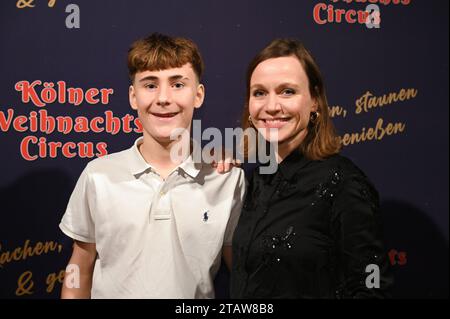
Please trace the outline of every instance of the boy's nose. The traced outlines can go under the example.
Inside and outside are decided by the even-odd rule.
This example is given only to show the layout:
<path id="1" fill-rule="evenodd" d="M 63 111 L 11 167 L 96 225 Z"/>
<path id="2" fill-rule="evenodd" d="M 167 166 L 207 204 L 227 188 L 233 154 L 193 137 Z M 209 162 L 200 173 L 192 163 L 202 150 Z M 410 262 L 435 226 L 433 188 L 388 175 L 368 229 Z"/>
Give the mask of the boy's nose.
<path id="1" fill-rule="evenodd" d="M 157 98 L 157 104 L 162 106 L 169 105 L 170 103 L 170 96 L 168 90 L 169 89 L 165 87 L 161 87 Z"/>

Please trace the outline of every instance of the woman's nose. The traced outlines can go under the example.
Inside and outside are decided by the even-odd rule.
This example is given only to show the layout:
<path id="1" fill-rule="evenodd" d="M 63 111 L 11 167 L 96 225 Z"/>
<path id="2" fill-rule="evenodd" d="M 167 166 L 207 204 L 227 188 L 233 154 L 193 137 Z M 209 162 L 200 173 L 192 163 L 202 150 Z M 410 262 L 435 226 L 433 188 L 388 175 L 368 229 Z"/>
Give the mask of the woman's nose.
<path id="1" fill-rule="evenodd" d="M 268 97 L 268 99 L 265 110 L 270 113 L 275 113 L 281 111 L 281 104 L 280 104 L 277 96 L 275 95 L 277 94 L 270 94 Z"/>

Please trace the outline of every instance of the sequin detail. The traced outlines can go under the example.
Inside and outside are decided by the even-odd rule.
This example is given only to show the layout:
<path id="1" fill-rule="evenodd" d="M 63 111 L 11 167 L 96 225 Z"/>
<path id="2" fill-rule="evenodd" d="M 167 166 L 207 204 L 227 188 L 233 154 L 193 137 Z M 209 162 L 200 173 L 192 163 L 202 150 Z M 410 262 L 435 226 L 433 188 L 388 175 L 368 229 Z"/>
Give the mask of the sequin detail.
<path id="1" fill-rule="evenodd" d="M 372 191 L 366 183 L 357 179 L 356 182 L 358 182 L 360 195 L 370 204 L 371 208 L 375 211 L 377 211 L 378 207 L 378 200 L 376 192 Z"/>
<path id="2" fill-rule="evenodd" d="M 284 235 L 269 235 L 264 237 L 263 242 L 266 253 L 264 258 L 265 262 L 273 261 L 278 263 L 282 260 L 280 256 L 277 252 L 280 249 L 285 249 L 287 250 L 292 248 L 294 244 L 294 239 L 296 235 L 294 231 L 294 226 L 289 226 L 286 231 Z"/>
<path id="3" fill-rule="evenodd" d="M 331 172 L 331 174 L 327 181 L 323 183 L 321 183 L 317 186 L 315 191 L 316 195 L 316 200 L 311 203 L 312 206 L 316 205 L 320 200 L 331 202 L 334 198 L 338 189 L 338 187 L 340 184 L 342 180 L 342 175 L 339 171 L 335 170 Z"/>

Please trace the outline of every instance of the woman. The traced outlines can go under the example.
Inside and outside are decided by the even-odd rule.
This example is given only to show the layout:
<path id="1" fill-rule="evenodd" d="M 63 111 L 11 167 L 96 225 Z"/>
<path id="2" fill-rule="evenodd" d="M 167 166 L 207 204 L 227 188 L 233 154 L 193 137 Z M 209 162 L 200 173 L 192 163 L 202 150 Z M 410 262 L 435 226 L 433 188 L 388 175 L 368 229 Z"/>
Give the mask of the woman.
<path id="1" fill-rule="evenodd" d="M 278 39 L 262 50 L 250 64 L 247 75 L 247 101 L 243 117 L 243 129 L 254 126 L 267 141 L 278 145 L 277 157 L 278 167 L 276 174 L 264 175 L 255 170 L 251 179 L 244 206 L 233 240 L 233 266 L 231 282 L 231 298 L 362 298 L 385 297 L 392 280 L 387 273 L 388 263 L 380 237 L 380 222 L 378 194 L 366 176 L 348 159 L 339 155 L 340 144 L 328 114 L 328 106 L 323 83 L 319 69 L 309 52 L 296 40 Z"/>

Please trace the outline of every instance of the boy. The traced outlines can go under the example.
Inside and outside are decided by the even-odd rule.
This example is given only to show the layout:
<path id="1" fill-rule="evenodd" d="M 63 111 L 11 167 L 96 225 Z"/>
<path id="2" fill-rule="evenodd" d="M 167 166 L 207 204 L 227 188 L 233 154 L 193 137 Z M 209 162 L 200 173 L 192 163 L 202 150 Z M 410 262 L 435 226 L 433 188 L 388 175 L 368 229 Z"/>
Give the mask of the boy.
<path id="1" fill-rule="evenodd" d="M 143 128 L 143 134 L 130 149 L 98 158 L 90 162 L 80 176 L 60 225 L 61 230 L 75 241 L 72 256 L 68 264 L 78 266 L 80 271 L 80 288 L 71 288 L 64 282 L 61 298 L 214 298 L 213 279 L 219 267 L 222 254 L 228 267 L 231 263 L 231 238 L 240 213 L 245 189 L 244 175 L 241 169 L 233 168 L 229 174 L 219 174 L 210 164 L 194 163 L 192 153 L 178 161 L 171 157 L 171 151 L 177 143 L 187 143 L 171 139 L 171 133 L 178 128 L 190 130 L 194 110 L 202 105 L 205 92 L 204 86 L 200 82 L 203 69 L 203 63 L 197 47 L 192 41 L 182 38 L 174 38 L 154 33 L 148 37 L 135 42 L 128 52 L 128 66 L 132 83 L 129 88 L 129 98 L 131 106 L 137 112 Z"/>

